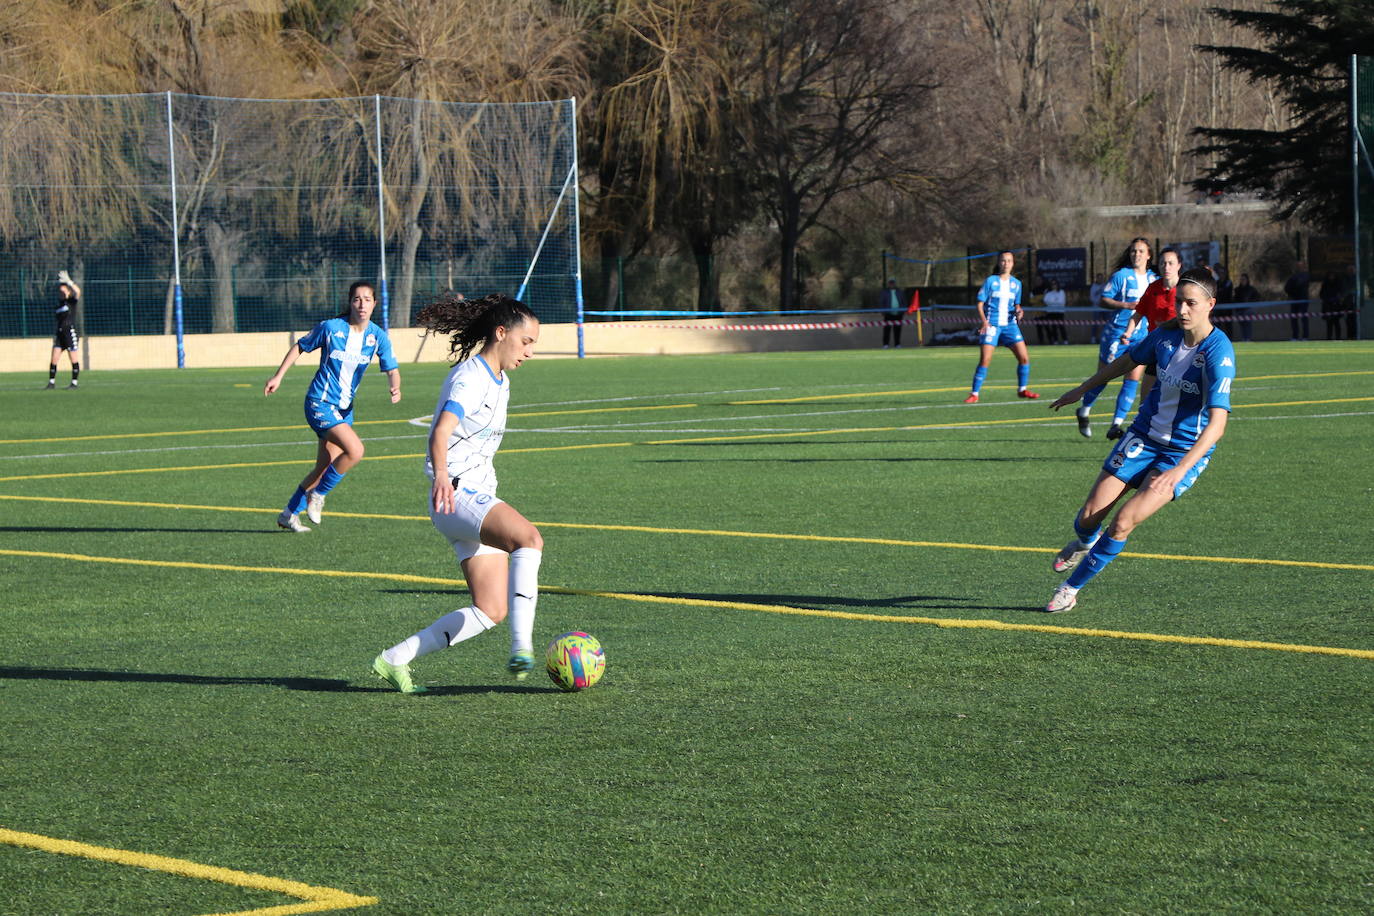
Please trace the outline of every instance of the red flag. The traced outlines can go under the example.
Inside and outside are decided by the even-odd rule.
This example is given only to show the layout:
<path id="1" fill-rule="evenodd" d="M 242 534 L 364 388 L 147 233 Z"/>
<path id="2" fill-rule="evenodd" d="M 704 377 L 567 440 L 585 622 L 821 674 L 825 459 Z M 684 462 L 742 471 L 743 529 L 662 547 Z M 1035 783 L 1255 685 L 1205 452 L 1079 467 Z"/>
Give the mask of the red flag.
<path id="1" fill-rule="evenodd" d="M 919 289 L 913 289 L 911 302 L 907 310 L 908 315 L 909 314 L 920 311 L 920 296 Z"/>

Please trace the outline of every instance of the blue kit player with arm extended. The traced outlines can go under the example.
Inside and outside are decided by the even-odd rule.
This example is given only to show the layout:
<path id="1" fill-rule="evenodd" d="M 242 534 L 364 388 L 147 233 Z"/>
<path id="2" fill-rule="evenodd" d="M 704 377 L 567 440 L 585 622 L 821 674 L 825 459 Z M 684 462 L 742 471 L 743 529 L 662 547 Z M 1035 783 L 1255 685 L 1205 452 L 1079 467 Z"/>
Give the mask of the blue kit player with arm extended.
<path id="1" fill-rule="evenodd" d="M 1152 268 L 1152 250 L 1148 240 L 1138 236 L 1128 245 L 1102 294 L 1100 304 L 1112 313 L 1102 332 L 1099 343 L 1099 370 L 1105 368 L 1129 348 L 1146 337 L 1147 329 L 1138 326 L 1132 338 L 1123 342 L 1122 337 L 1134 314 L 1136 304 L 1146 290 L 1159 277 Z M 1117 398 L 1113 424 L 1116 429 L 1123 423 L 1135 399 L 1144 369 L 1137 366 L 1124 378 Z M 1090 409 L 1106 386 L 1100 385 L 1083 394 L 1082 405 L 1077 412 L 1078 432 L 1085 437 L 1091 437 Z"/>
<path id="2" fill-rule="evenodd" d="M 1007 249 L 998 253 L 998 272 L 986 279 L 977 296 L 977 309 L 980 322 L 980 359 L 974 374 L 970 394 L 963 403 L 973 404 L 978 402 L 982 386 L 993 354 L 999 345 L 1007 345 L 1018 361 L 1017 376 L 1019 398 L 1038 399 L 1038 394 L 1028 390 L 1029 372 L 1029 360 L 1025 343 L 1017 322 L 1021 318 L 1022 283 L 1011 274 L 1014 263 L 1014 254 Z"/>
<path id="3" fill-rule="evenodd" d="M 1130 428 L 1114 447 L 1074 522 L 1075 536 L 1054 558 L 1053 570 L 1070 573 L 1055 592 L 1045 610 L 1052 613 L 1070 610 L 1076 605 L 1078 591 L 1104 569 L 1123 549 L 1132 529 L 1188 490 L 1207 466 L 1215 446 L 1224 433 L 1231 406 L 1231 389 L 1236 372 L 1234 348 L 1226 335 L 1210 323 L 1215 302 L 1215 281 L 1207 269 L 1184 271 L 1176 288 L 1177 326 L 1166 325 L 1153 332 L 1110 365 L 1051 403 L 1052 410 L 1076 402 L 1085 392 L 1137 367 L 1154 366 L 1158 379 Z M 1100 526 L 1115 504 L 1133 487 L 1138 491 L 1124 503 L 1104 535 Z"/>
<path id="4" fill-rule="evenodd" d="M 303 353 L 321 349 L 320 365 L 307 391 L 305 401 L 305 418 L 319 438 L 316 465 L 304 478 L 278 518 L 279 527 L 299 534 L 311 530 L 296 517 L 303 508 L 313 523 L 320 524 L 325 496 L 363 456 L 365 447 L 352 427 L 354 395 L 363 375 L 374 356 L 389 377 L 391 402 L 400 402 L 400 368 L 385 330 L 369 320 L 376 303 L 373 285 L 359 281 L 349 286 L 349 306 L 338 316 L 320 323 L 291 347 L 276 372 L 265 384 L 264 395 L 274 394 L 287 371 Z"/>

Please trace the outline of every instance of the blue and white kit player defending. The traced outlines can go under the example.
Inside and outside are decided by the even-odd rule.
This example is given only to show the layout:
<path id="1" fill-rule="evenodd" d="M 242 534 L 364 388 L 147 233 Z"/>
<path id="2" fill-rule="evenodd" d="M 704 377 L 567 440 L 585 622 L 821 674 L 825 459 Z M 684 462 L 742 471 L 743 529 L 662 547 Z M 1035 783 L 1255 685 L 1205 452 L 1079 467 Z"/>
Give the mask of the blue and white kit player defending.
<path id="1" fill-rule="evenodd" d="M 1129 343 L 1122 343 L 1121 338 L 1133 316 L 1136 304 L 1147 288 L 1158 276 L 1152 268 L 1152 250 L 1148 240 L 1137 236 L 1125 249 L 1101 297 L 1101 304 L 1112 313 L 1101 333 L 1099 341 L 1099 370 L 1110 364 L 1128 348 L 1144 339 L 1148 331 L 1139 325 Z M 1138 366 L 1124 377 L 1116 402 L 1112 429 L 1107 437 L 1113 438 L 1129 413 L 1139 388 L 1144 369 Z M 1078 432 L 1085 437 L 1091 438 L 1090 409 L 1106 386 L 1100 385 L 1090 390 L 1083 396 L 1082 405 L 1077 412 Z"/>
<path id="2" fill-rule="evenodd" d="M 296 517 L 304 508 L 313 524 L 321 521 L 325 496 L 364 455 L 364 445 L 352 427 L 354 394 L 374 355 L 389 378 L 392 404 L 401 398 L 399 366 L 385 330 L 369 320 L 376 303 L 373 285 L 360 281 L 349 286 L 349 306 L 338 316 L 320 323 L 291 347 L 276 372 L 265 384 L 264 395 L 271 395 L 278 389 L 285 374 L 303 353 L 321 349 L 320 365 L 305 395 L 305 418 L 319 439 L 315 465 L 302 481 L 277 519 L 279 527 L 299 534 L 311 530 Z"/>
<path id="3" fill-rule="evenodd" d="M 1017 360 L 1017 385 L 1019 398 L 1034 399 L 1039 395 L 1027 389 L 1030 368 L 1026 345 L 1018 324 L 1022 316 L 1022 283 L 1012 275 L 1014 256 L 1008 249 L 998 253 L 997 273 L 986 279 L 977 296 L 977 310 L 980 321 L 979 339 L 981 356 L 973 377 L 970 395 L 965 400 L 966 405 L 977 403 L 993 355 L 998 345 L 1006 345 L 1011 349 Z"/>
<path id="4" fill-rule="evenodd" d="M 1177 326 L 1163 325 L 1111 364 L 1049 405 L 1055 410 L 1077 401 L 1085 392 L 1138 366 L 1154 366 L 1158 379 L 1132 425 L 1114 447 L 1074 522 L 1075 537 L 1054 558 L 1053 570 L 1070 574 L 1058 587 L 1045 610 L 1052 613 L 1070 610 L 1077 604 L 1077 593 L 1121 552 L 1132 529 L 1189 489 L 1207 466 L 1213 450 L 1225 431 L 1231 405 L 1231 390 L 1236 371 L 1234 348 L 1225 334 L 1210 323 L 1217 288 L 1209 270 L 1195 269 L 1182 273 L 1176 292 Z M 1100 527 L 1113 507 L 1131 487 L 1138 491 L 1123 504 L 1104 535 Z"/>
<path id="5" fill-rule="evenodd" d="M 464 572 L 473 604 L 446 614 L 423 629 L 380 653 L 373 661 L 373 671 L 404 694 L 427 692 L 413 681 L 409 665 L 417 659 L 483 633 L 508 617 L 511 631 L 511 652 L 506 669 L 519 680 L 535 667 L 532 641 L 543 540 L 537 528 L 512 506 L 496 497 L 497 480 L 492 461 L 506 430 L 510 372 L 531 356 L 541 325 L 532 311 L 519 301 L 497 293 L 472 301 L 453 294 L 441 297 L 419 313 L 417 322 L 437 334 L 451 334 L 450 353 L 456 364 L 441 386 L 431 426 L 425 472 L 432 478 L 428 508 L 433 525 L 450 544 Z"/>

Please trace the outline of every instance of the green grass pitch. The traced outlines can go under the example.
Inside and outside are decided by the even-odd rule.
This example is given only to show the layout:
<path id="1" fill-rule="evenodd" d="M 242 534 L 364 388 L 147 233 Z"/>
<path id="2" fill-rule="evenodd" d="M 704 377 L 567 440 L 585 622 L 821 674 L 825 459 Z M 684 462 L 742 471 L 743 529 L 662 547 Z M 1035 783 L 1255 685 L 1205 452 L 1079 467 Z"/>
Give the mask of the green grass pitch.
<path id="1" fill-rule="evenodd" d="M 535 642 L 583 628 L 607 647 L 607 675 L 593 690 L 563 695 L 539 673 L 519 685 L 505 675 L 506 627 L 416 664 L 429 696 L 390 693 L 369 669 L 375 653 L 467 601 L 456 562 L 425 516 L 424 429 L 445 366 L 404 365 L 402 404 L 391 405 L 375 366 L 364 380 L 356 413 L 369 453 L 329 498 L 324 523 L 306 536 L 277 531 L 274 517 L 314 457 L 300 403 L 310 372 L 299 366 L 272 399 L 260 392 L 269 369 L 86 373 L 80 391 L 42 391 L 42 372 L 0 375 L 0 731 L 0 913 L 564 913 L 1367 912 L 1374 907 L 1374 448 L 1374 344 L 1241 344 L 1231 427 L 1193 491 L 1146 523 L 1068 615 L 1040 613 L 1058 580 L 1048 566 L 1106 453 L 1103 396 L 1092 441 L 1045 405 L 1096 365 L 1086 346 L 1032 349 L 1034 403 L 1015 399 L 1011 357 L 996 356 L 981 405 L 961 405 L 975 362 L 972 348 L 533 361 L 514 373 L 510 428 L 497 461 L 502 496 L 539 524 L 547 542 Z M 146 864 L 144 854 L 191 863 L 183 873 Z M 321 898 L 293 897 L 283 881 L 320 889 Z M 59 840 L 112 850 L 105 861 Z"/>

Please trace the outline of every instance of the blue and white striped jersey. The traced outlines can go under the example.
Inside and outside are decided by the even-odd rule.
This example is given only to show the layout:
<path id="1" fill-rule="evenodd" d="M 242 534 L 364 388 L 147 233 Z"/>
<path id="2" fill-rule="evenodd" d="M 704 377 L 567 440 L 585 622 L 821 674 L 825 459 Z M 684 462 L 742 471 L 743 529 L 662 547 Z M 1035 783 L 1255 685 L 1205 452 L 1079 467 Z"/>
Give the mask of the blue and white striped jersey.
<path id="1" fill-rule="evenodd" d="M 325 402 L 346 410 L 352 403 L 354 394 L 363 374 L 375 355 L 383 372 L 397 369 L 399 365 L 393 354 L 389 339 L 385 331 L 371 321 L 362 332 L 354 331 L 346 318 L 333 318 L 322 322 L 298 341 L 297 345 L 302 354 L 322 348 L 320 364 L 307 392 L 306 398 Z"/>
<path id="2" fill-rule="evenodd" d="M 1156 366 L 1157 381 L 1131 428 L 1131 432 L 1172 448 L 1187 450 L 1195 443 L 1208 422 L 1208 411 L 1215 406 L 1231 411 L 1231 388 L 1236 372 L 1233 344 L 1221 330 L 1215 329 L 1195 347 L 1185 347 L 1183 329 L 1158 329 L 1129 350 L 1132 359 L 1140 364 Z"/>
<path id="3" fill-rule="evenodd" d="M 510 378 L 503 373 L 499 378 L 479 354 L 464 361 L 453 368 L 441 387 L 431 424 L 431 432 L 441 413 L 446 411 L 458 417 L 459 423 L 448 439 L 446 473 L 458 486 L 484 493 L 495 493 L 497 481 L 492 459 L 499 448 L 506 428 Z M 432 459 L 426 454 L 426 472 L 432 479 L 435 475 Z"/>
<path id="4" fill-rule="evenodd" d="M 1016 277 L 1010 277 L 1004 282 L 1000 275 L 993 275 L 986 278 L 977 296 L 977 301 L 984 304 L 984 311 L 989 325 L 998 327 L 1016 323 L 1016 307 L 1022 304 L 1022 284 Z"/>
<path id="5" fill-rule="evenodd" d="M 1140 299 L 1149 285 L 1159 278 L 1153 270 L 1147 270 L 1144 282 L 1136 274 L 1135 270 L 1129 266 L 1118 269 L 1111 277 L 1102 294 L 1102 298 L 1134 304 Z M 1133 310 L 1112 308 L 1107 327 L 1123 332 L 1134 314 Z"/>

